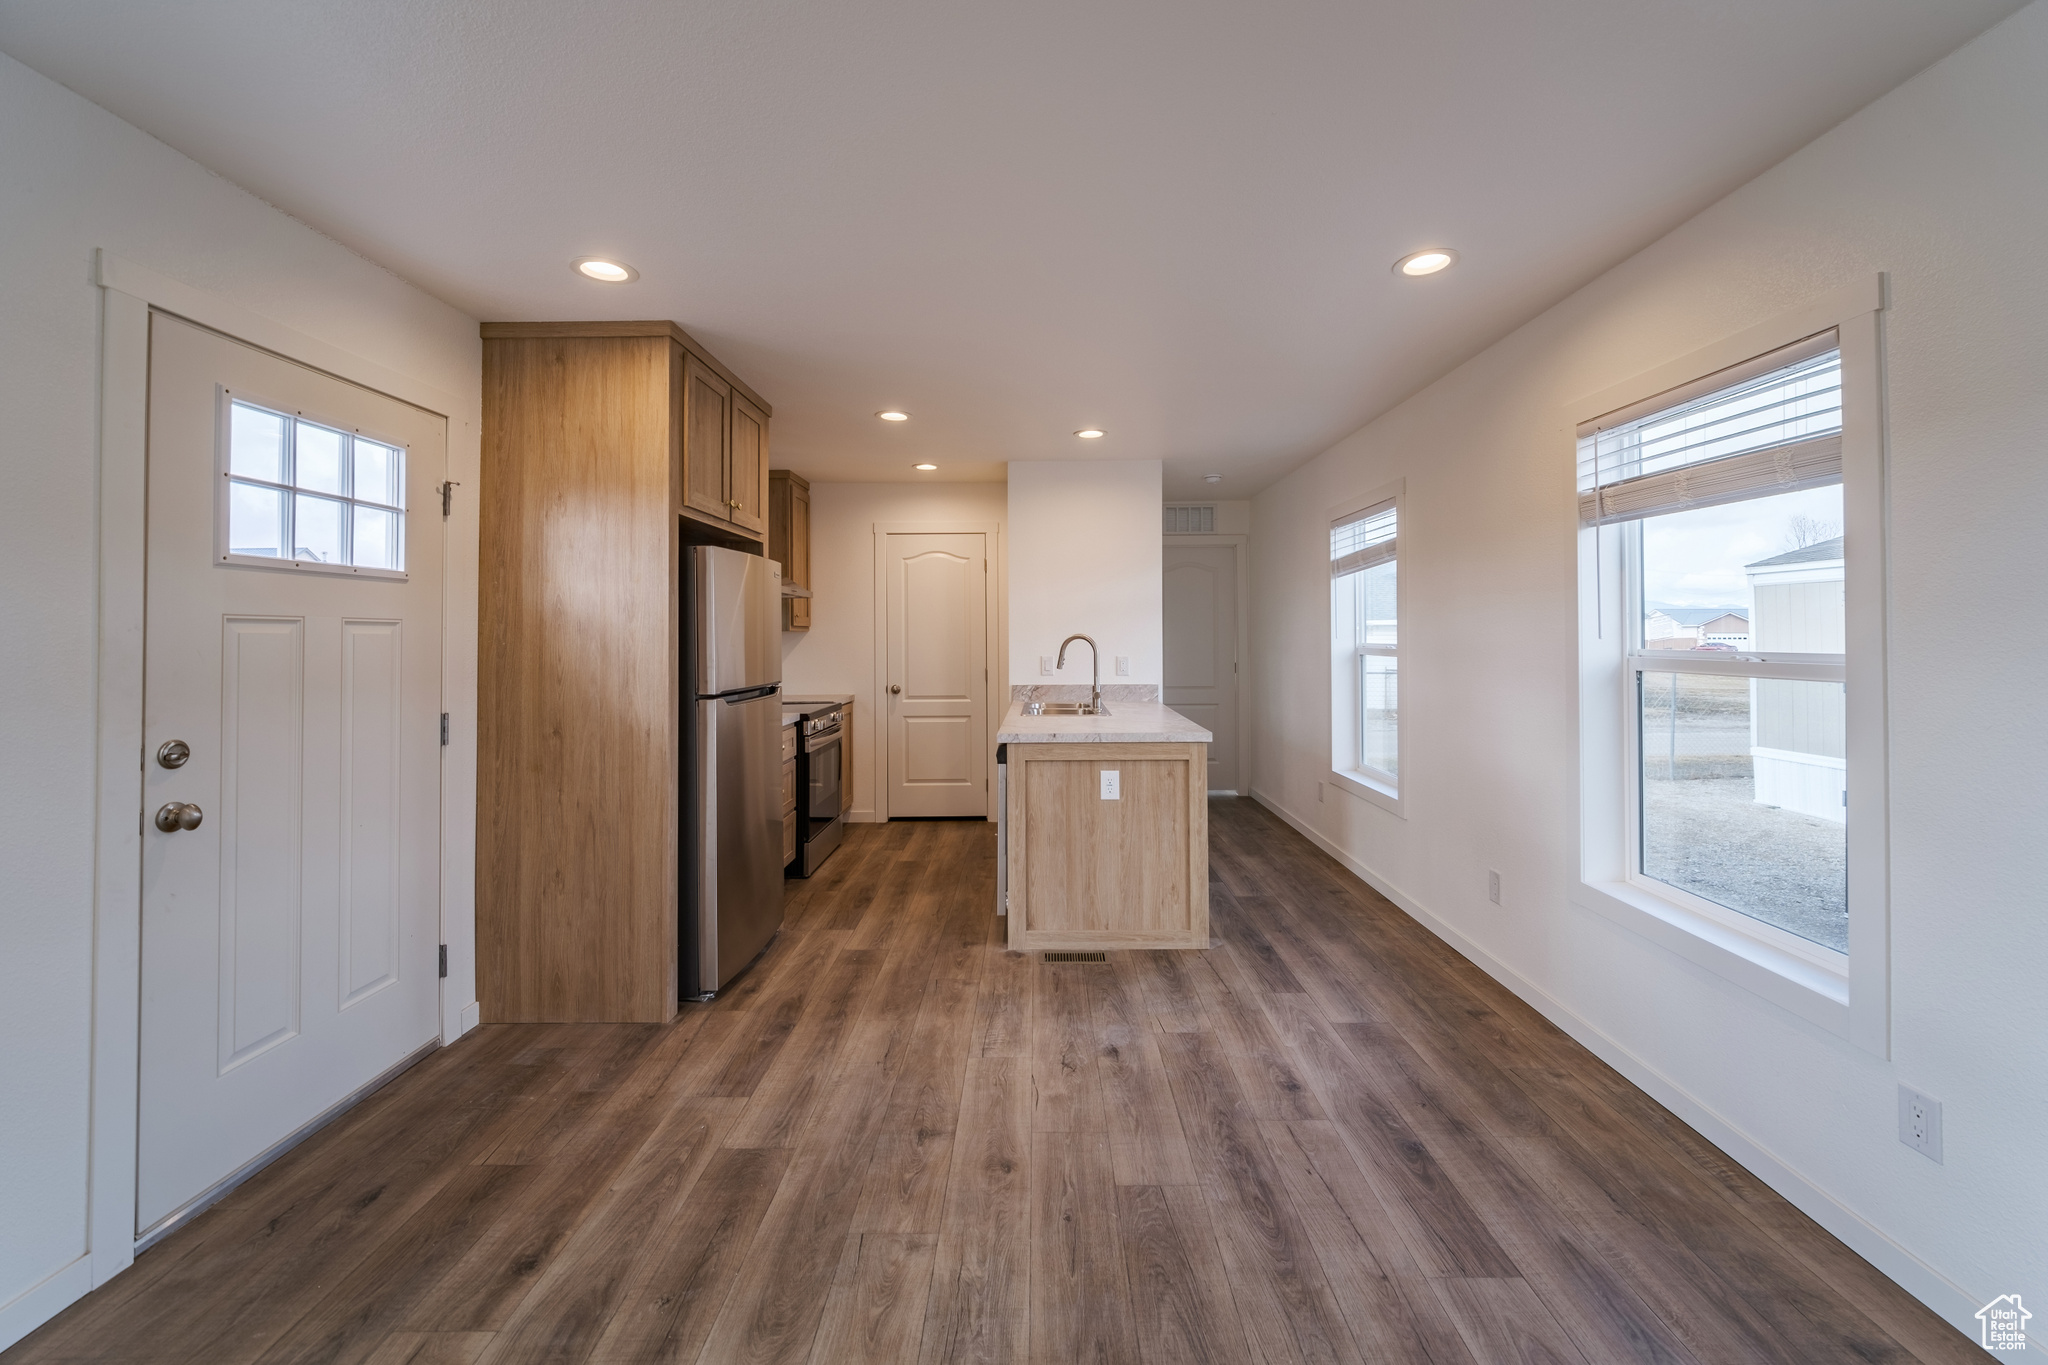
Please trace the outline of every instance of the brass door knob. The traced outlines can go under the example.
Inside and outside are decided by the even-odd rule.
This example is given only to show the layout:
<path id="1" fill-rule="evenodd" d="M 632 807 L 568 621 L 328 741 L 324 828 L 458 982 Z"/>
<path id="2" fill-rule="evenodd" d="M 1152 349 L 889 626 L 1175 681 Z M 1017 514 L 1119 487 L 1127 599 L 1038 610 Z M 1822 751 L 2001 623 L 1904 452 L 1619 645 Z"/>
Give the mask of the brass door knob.
<path id="1" fill-rule="evenodd" d="M 156 814 L 154 822 L 159 830 L 168 833 L 196 830 L 203 822 L 203 811 L 197 804 L 171 801 L 162 806 Z"/>
<path id="2" fill-rule="evenodd" d="M 902 690 L 901 686 L 892 684 L 889 689 L 891 695 L 900 694 Z"/>

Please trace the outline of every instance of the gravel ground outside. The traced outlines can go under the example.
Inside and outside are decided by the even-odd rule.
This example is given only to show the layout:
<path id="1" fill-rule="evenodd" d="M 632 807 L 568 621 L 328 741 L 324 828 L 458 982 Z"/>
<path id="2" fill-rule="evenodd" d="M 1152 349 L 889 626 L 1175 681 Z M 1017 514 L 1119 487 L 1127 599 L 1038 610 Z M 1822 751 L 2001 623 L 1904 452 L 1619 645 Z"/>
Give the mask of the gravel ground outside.
<path id="1" fill-rule="evenodd" d="M 1756 803 L 1753 782 L 1747 775 L 1664 779 L 1645 774 L 1643 871 L 1648 875 L 1828 947 L 1847 952 L 1845 825 Z"/>

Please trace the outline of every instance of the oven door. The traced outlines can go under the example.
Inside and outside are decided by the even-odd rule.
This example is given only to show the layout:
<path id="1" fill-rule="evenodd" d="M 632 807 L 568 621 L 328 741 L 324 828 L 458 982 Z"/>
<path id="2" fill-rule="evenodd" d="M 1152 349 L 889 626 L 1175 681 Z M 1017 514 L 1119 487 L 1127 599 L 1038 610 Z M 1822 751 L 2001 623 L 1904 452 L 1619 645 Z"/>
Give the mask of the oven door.
<path id="1" fill-rule="evenodd" d="M 842 813 L 842 750 L 840 733 L 834 732 L 805 739 L 806 788 L 803 794 L 804 837 L 807 841 L 817 836 Z"/>

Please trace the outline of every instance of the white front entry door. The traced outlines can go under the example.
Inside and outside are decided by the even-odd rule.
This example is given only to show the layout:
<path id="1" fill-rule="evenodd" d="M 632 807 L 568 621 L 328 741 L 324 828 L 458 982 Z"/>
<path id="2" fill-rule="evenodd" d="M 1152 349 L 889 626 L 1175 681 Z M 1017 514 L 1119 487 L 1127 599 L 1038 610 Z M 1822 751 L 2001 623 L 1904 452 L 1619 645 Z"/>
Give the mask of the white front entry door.
<path id="1" fill-rule="evenodd" d="M 438 1032 L 440 726 L 443 419 L 160 313 L 151 315 L 144 728 L 144 824 L 137 1234 L 163 1222 L 428 1043 Z"/>
<path id="2" fill-rule="evenodd" d="M 887 633 L 886 680 L 887 812 L 889 816 L 986 816 L 991 756 L 987 751 L 987 546 L 983 533 L 889 533 L 885 545 Z"/>
<path id="3" fill-rule="evenodd" d="M 1243 792 L 1240 780 L 1237 547 L 1233 546 L 1175 546 L 1169 542 L 1163 553 L 1163 592 L 1164 704 L 1213 732 L 1215 738 L 1209 746 L 1209 790 Z"/>

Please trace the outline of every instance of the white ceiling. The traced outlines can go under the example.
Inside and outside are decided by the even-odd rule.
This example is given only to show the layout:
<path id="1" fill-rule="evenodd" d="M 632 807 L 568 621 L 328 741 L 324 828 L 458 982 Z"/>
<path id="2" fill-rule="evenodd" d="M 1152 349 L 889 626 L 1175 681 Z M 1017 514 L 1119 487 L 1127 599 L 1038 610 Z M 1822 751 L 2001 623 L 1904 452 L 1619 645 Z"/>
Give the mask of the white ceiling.
<path id="1" fill-rule="evenodd" d="M 1244 498 L 2019 6 L 2008 0 L 992 0 L 357 0 L 329 5 L 262 0 L 0 0 L 0 48 L 417 284 L 482 319 L 673 317 L 774 403 L 773 462 L 824 479 L 903 479 L 925 458 L 946 478 L 998 478 L 1007 459 L 1164 458 L 1170 495 Z M 1425 281 L 1393 276 L 1397 256 L 1438 243 L 1463 252 L 1459 266 Z M 602 287 L 572 274 L 571 259 L 612 253 L 642 271 L 634 285 Z M 891 405 L 915 417 L 892 427 L 872 415 Z M 1091 444 L 1069 435 L 1087 424 L 1110 432 Z"/>

